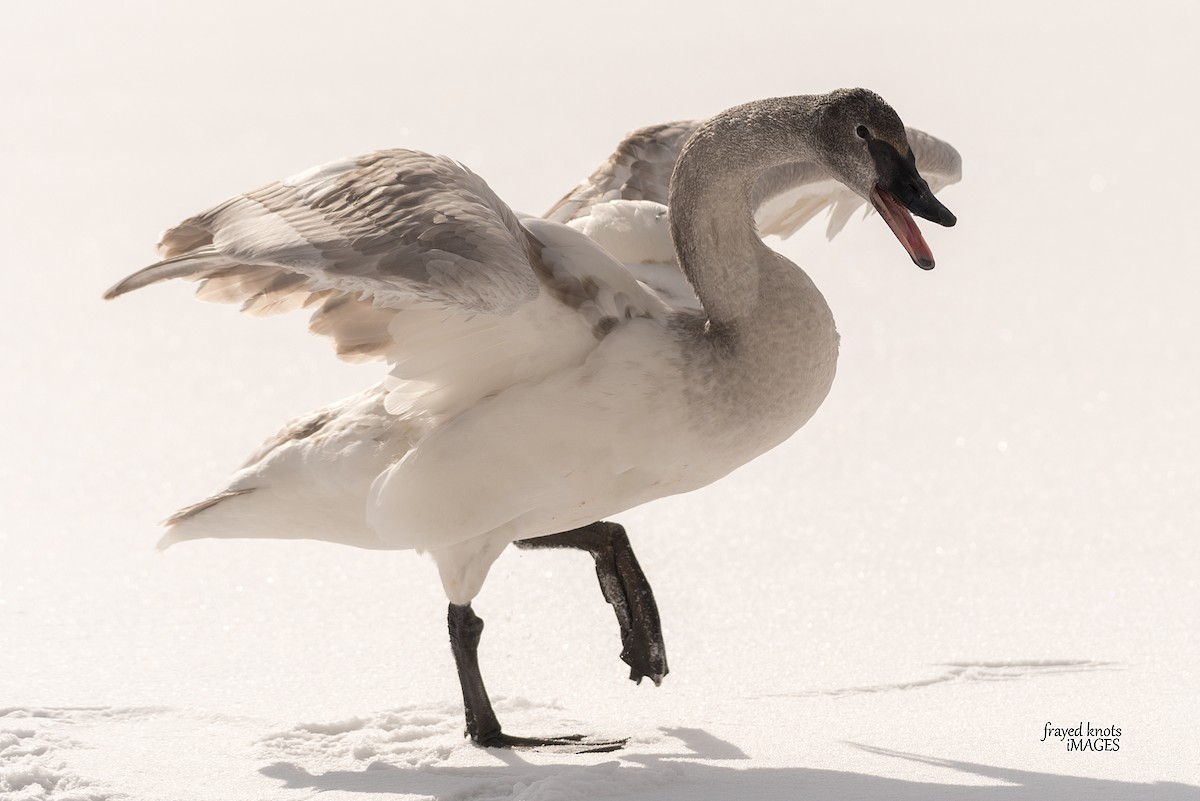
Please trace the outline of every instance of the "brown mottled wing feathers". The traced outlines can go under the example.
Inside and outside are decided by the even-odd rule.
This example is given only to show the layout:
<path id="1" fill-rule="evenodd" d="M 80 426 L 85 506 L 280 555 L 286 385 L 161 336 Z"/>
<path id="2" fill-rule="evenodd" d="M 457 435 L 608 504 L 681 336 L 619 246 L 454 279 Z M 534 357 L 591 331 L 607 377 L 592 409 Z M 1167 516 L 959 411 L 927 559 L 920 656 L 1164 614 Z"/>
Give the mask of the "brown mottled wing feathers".
<path id="1" fill-rule="evenodd" d="M 667 205 L 670 178 L 679 154 L 685 143 L 702 121 L 678 121 L 640 128 L 630 133 L 620 144 L 610 158 L 574 189 L 562 198 L 546 213 L 545 218 L 553 221 L 564 222 L 586 215 L 589 208 L 595 204 L 613 200 L 648 200 Z"/>
<path id="2" fill-rule="evenodd" d="M 243 311 L 261 316 L 315 306 L 310 329 L 335 338 L 340 356 L 356 361 L 384 355 L 390 343 L 388 323 L 397 310 L 415 302 L 492 314 L 508 314 L 536 296 L 540 288 L 528 259 L 529 241 L 514 214 L 478 176 L 449 159 L 409 150 L 389 150 L 320 167 L 233 198 L 166 231 L 158 246 L 163 261 L 130 276 L 107 292 L 109 298 L 157 281 L 178 277 L 203 281 L 197 295 L 205 300 L 241 303 Z"/>
<path id="3" fill-rule="evenodd" d="M 186 245 L 196 241 L 195 228 L 208 231 L 218 252 L 239 264 L 275 266 L 307 276 L 309 286 L 367 293 L 377 305 L 386 306 L 418 299 L 462 307 L 470 311 L 507 314 L 537 294 L 537 285 L 527 260 L 525 235 L 514 214 L 479 177 L 449 159 L 407 150 L 388 150 L 328 166 L 242 195 L 190 220 L 163 237 L 163 256 L 172 256 L 181 237 Z"/>

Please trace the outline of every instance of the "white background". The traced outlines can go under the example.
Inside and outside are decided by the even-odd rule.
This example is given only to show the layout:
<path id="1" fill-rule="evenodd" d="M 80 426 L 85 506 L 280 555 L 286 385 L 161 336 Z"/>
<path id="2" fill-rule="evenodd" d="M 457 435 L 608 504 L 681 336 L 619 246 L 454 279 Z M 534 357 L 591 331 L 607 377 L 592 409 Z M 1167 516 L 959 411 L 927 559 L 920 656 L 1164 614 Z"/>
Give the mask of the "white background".
<path id="1" fill-rule="evenodd" d="M 851 4 L 595 4 L 225 3 L 19 4 L 7 9 L 0 37 L 3 429 L 0 457 L 0 797 L 227 799 L 357 798 L 968 799 L 1200 798 L 1196 455 L 1200 401 L 1197 251 L 1197 12 L 1185 4 L 930 3 L 863 2 Z M 149 262 L 159 231 L 232 194 L 337 157 L 397 145 L 448 154 L 469 164 L 518 210 L 540 213 L 596 166 L 631 127 L 710 114 L 749 99 L 858 85 L 878 90 L 913 125 L 953 143 L 963 155 L 964 180 L 941 195 L 961 221 L 953 230 L 923 225 L 939 266 L 917 271 L 878 217 L 853 222 L 830 244 L 815 226 L 777 247 L 808 270 L 829 299 L 844 339 L 837 383 L 821 412 L 794 439 L 714 487 L 622 514 L 660 602 L 672 671 L 660 689 L 627 682 L 615 625 L 583 554 L 507 553 L 474 606 L 488 623 L 480 658 L 502 720 L 513 733 L 584 732 L 633 738 L 620 754 L 576 756 L 481 751 L 465 743 L 437 573 L 425 557 L 288 541 L 197 542 L 155 555 L 156 520 L 204 496 L 283 420 L 374 383 L 381 368 L 341 365 L 297 316 L 259 320 L 192 300 L 188 285 L 159 286 L 107 305 L 98 298 L 107 285 Z M 1045 724 L 1120 726 L 1120 752 L 1076 753 L 1042 737 Z"/>

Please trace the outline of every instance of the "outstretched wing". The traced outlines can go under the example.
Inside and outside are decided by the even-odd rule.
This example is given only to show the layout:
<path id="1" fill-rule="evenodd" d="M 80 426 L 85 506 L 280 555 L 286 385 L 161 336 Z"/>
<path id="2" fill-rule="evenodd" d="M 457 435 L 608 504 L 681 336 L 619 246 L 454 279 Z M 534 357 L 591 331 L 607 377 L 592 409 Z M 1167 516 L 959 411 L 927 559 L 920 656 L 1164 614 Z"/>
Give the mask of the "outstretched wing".
<path id="1" fill-rule="evenodd" d="M 547 219 L 564 222 L 588 216 L 594 206 L 616 200 L 645 200 L 667 205 L 670 177 L 683 146 L 702 121 L 680 121 L 637 129 L 627 136 L 608 160 L 549 210 Z M 757 182 L 754 189 L 755 218 L 760 234 L 788 237 L 823 210 L 831 210 L 826 234 L 831 238 L 840 231 L 853 212 L 866 202 L 828 174 L 826 170 L 811 162 L 794 162 L 768 170 Z M 961 158 L 952 146 L 917 129 L 907 128 L 908 140 L 913 149 L 919 171 L 935 192 L 961 178 Z"/>
<path id="2" fill-rule="evenodd" d="M 546 219 L 564 223 L 587 215 L 592 206 L 614 200 L 644 200 L 666 205 L 671 175 L 682 147 L 703 121 L 677 121 L 640 128 L 628 134 L 609 158 L 575 188 L 556 203 L 545 215 Z"/>
<path id="3" fill-rule="evenodd" d="M 164 260 L 124 279 L 105 293 L 107 299 L 173 277 L 203 281 L 197 296 L 209 301 L 240 302 L 245 312 L 262 315 L 315 306 L 310 329 L 334 337 L 340 355 L 351 359 L 380 356 L 392 341 L 386 330 L 395 310 L 413 304 L 506 315 L 538 296 L 539 284 L 530 261 L 531 241 L 513 213 L 478 176 L 450 159 L 409 150 L 389 150 L 328 164 L 235 197 L 166 231 L 157 248 Z"/>
<path id="4" fill-rule="evenodd" d="M 600 246 L 568 227 L 537 219 L 522 223 L 477 175 L 449 159 L 407 150 L 391 150 L 329 164 L 233 198 L 167 231 L 158 247 L 164 260 L 131 275 L 107 291 L 106 299 L 174 277 L 202 281 L 197 296 L 210 301 L 241 303 L 244 311 L 261 315 L 312 307 L 311 331 L 334 338 L 339 355 L 351 361 L 388 360 L 386 409 L 394 414 L 449 415 L 517 382 L 536 380 L 565 364 L 579 363 L 600 339 L 628 320 L 665 313 L 666 308 Z"/>

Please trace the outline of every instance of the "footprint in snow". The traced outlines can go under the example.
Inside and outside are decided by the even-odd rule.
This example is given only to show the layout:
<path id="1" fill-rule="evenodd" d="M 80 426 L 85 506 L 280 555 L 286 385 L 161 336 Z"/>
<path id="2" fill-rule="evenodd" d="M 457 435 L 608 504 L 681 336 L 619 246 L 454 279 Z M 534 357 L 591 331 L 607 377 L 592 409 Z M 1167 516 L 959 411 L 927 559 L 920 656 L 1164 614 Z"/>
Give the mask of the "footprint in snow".
<path id="1" fill-rule="evenodd" d="M 106 801 L 115 796 L 112 791 L 80 775 L 72 769 L 64 755 L 82 746 L 70 733 L 78 725 L 153 714 L 155 710 L 135 708 L 93 707 L 31 707 L 0 707 L 0 797 L 9 798 L 52 799 L 56 801 Z"/>
<path id="2" fill-rule="evenodd" d="M 417 767 L 446 759 L 453 750 L 461 745 L 463 724 L 459 707 L 449 705 L 443 708 L 404 707 L 334 721 L 301 723 L 289 729 L 267 735 L 259 741 L 265 758 L 297 762 L 309 768 L 327 770 L 333 767 L 362 769 L 363 764 L 382 760 L 394 764 L 405 764 Z"/>

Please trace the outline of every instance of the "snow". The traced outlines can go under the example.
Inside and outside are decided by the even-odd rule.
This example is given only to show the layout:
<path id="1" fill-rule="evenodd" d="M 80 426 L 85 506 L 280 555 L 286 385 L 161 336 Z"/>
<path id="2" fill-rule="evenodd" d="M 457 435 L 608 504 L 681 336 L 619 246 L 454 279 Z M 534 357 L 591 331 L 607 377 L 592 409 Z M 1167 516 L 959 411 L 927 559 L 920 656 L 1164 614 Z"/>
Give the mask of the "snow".
<path id="1" fill-rule="evenodd" d="M 163 4 L 13 6 L 0 36 L 5 124 L 3 353 L 5 431 L 0 465 L 0 798 L 10 799 L 377 799 L 992 799 L 1200 798 L 1195 742 L 1200 693 L 1196 448 L 1200 402 L 1196 208 L 1194 8 L 1094 3 L 1086 9 L 1017 2 L 985 13 L 957 3 L 810 8 L 793 4 L 663 8 L 608 3 L 600 16 L 582 9 L 216 2 L 182 11 Z M 585 554 L 511 551 L 500 559 L 475 607 L 487 623 L 480 659 L 501 720 L 513 734 L 630 737 L 626 750 L 592 755 L 483 751 L 466 743 L 437 573 L 427 558 L 301 542 L 205 541 L 155 554 L 156 520 L 202 497 L 284 420 L 366 386 L 378 368 L 339 364 L 297 317 L 257 320 L 192 300 L 188 286 L 156 287 L 106 305 L 98 297 L 110 283 L 149 261 L 158 231 L 228 195 L 322 162 L 384 146 L 414 146 L 462 159 L 518 209 L 540 212 L 598 164 L 628 128 L 709 113 L 748 99 L 852 85 L 877 89 L 912 124 L 956 144 L 966 176 L 941 196 L 961 220 L 954 230 L 923 226 L 939 267 L 917 271 L 877 217 L 854 222 L 830 245 L 817 227 L 776 246 L 807 268 L 832 304 L 843 338 L 839 375 L 827 404 L 793 440 L 711 488 L 621 514 L 659 601 L 672 671 L 660 688 L 628 682 L 615 623 Z M 1045 725 L 1121 727 L 1119 752 L 1069 752 Z"/>

